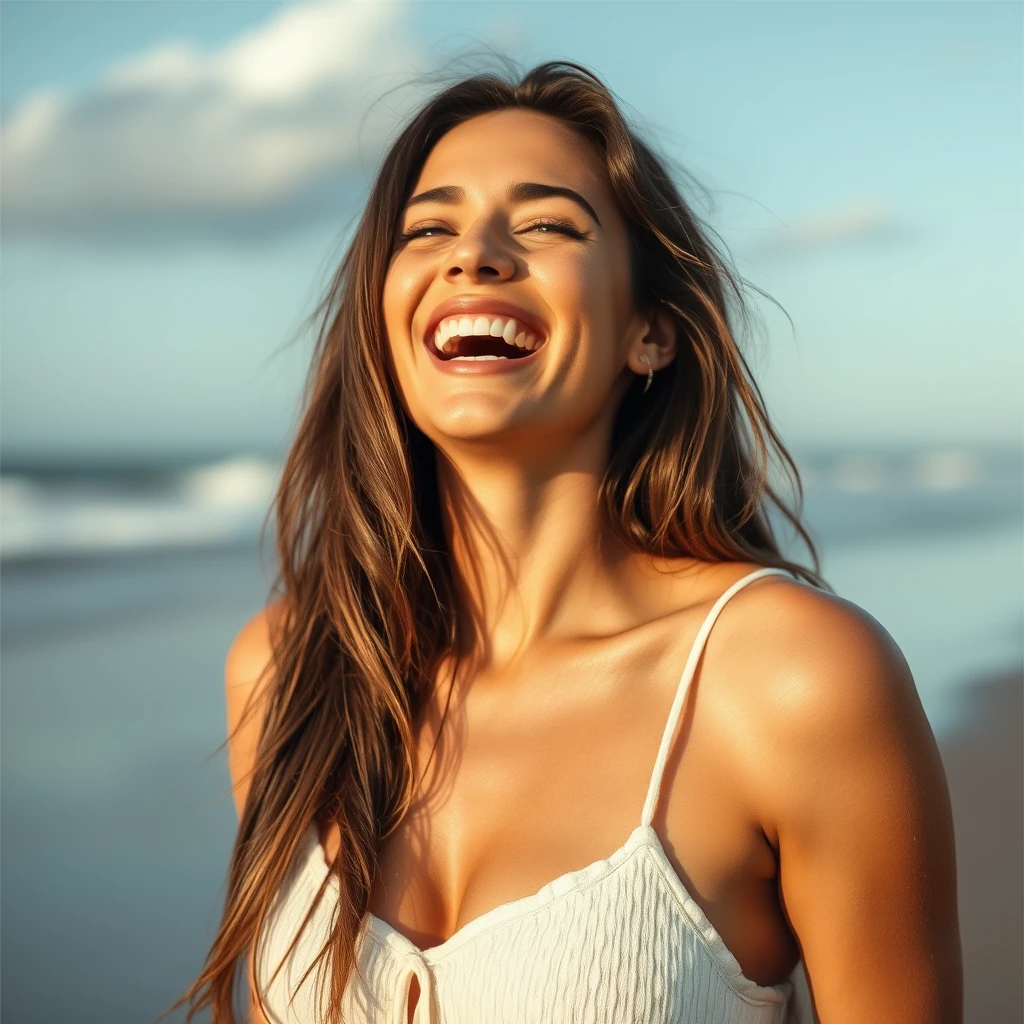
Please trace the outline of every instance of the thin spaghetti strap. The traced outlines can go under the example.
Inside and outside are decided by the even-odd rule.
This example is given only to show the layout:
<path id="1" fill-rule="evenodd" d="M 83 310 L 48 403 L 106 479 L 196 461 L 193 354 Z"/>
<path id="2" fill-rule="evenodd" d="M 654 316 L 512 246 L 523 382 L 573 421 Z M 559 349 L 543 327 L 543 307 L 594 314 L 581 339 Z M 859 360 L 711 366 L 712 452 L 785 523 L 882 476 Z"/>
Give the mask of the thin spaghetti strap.
<path id="1" fill-rule="evenodd" d="M 659 796 L 662 778 L 684 701 L 709 634 L 720 612 L 733 595 L 753 581 L 767 575 L 792 575 L 788 570 L 770 567 L 754 571 L 733 584 L 719 597 L 701 625 L 688 656 L 669 715 L 655 764 L 642 814 L 641 826 L 649 826 L 653 819 Z"/>

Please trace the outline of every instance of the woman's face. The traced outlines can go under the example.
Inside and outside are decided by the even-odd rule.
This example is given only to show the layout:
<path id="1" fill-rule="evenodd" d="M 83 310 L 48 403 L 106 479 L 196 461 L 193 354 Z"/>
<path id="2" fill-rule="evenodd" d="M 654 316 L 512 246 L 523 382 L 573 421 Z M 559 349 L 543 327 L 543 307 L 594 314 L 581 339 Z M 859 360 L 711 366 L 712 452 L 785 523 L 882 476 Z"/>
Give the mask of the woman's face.
<path id="1" fill-rule="evenodd" d="M 632 307 L 628 232 L 605 179 L 603 164 L 592 146 L 555 118 L 521 109 L 480 115 L 450 130 L 431 150 L 399 224 L 399 238 L 385 283 L 383 305 L 388 341 L 399 388 L 411 418 L 442 450 L 460 442 L 484 442 L 506 448 L 543 443 L 546 454 L 602 420 L 608 425 L 633 374 L 647 369 L 636 361 L 647 323 Z"/>

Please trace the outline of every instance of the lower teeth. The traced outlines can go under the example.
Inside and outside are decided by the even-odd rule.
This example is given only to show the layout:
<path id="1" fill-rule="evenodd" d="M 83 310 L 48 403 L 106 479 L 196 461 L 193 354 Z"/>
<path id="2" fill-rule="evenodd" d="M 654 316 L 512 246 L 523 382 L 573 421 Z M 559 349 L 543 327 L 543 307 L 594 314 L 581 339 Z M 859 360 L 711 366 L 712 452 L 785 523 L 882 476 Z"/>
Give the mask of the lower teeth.
<path id="1" fill-rule="evenodd" d="M 487 355 L 469 356 L 453 356 L 450 361 L 465 360 L 488 360 L 509 359 L 509 357 L 491 354 L 485 354 Z"/>

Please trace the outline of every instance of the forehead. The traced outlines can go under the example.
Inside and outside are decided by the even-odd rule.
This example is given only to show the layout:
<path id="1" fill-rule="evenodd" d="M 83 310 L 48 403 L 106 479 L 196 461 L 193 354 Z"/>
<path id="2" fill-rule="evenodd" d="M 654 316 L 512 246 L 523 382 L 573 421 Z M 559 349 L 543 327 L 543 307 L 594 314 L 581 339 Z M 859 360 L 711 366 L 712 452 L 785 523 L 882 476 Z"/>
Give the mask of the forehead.
<path id="1" fill-rule="evenodd" d="M 445 185 L 460 185 L 471 191 L 488 192 L 499 189 L 508 181 L 528 181 L 572 187 L 605 205 L 612 201 L 602 160 L 594 146 L 556 118 L 528 110 L 503 110 L 476 116 L 450 130 L 432 149 L 423 167 L 415 192 Z"/>

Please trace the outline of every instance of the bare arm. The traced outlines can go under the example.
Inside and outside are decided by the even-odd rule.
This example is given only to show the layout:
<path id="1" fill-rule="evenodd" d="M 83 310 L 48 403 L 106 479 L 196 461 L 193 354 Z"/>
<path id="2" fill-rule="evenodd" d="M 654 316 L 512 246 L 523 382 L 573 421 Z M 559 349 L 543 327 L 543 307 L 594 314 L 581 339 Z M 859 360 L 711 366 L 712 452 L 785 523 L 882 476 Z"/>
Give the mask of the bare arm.
<path id="1" fill-rule="evenodd" d="M 779 849 L 782 904 L 800 943 L 809 984 L 821 1024 L 861 1024 L 865 1021 L 885 1021 L 889 1024 L 962 1024 L 962 975 L 952 814 L 947 784 L 938 748 L 904 658 L 887 633 L 863 611 L 845 602 L 794 586 L 775 592 L 789 623 L 772 638 L 761 737 L 768 744 L 769 760 L 758 781 L 765 832 Z"/>
<path id="2" fill-rule="evenodd" d="M 263 716 L 259 698 L 262 673 L 271 660 L 270 625 L 276 612 L 275 606 L 271 606 L 249 620 L 236 637 L 229 650 L 225 665 L 225 677 L 228 741 L 228 762 L 237 814 L 241 817 L 250 786 L 250 775 L 254 762 Z M 257 1008 L 254 995 L 255 987 L 250 956 L 248 967 L 248 978 L 251 1010 L 248 1020 L 253 1024 L 271 1024 Z M 257 705 L 243 722 L 243 712 L 251 697 Z"/>

